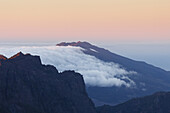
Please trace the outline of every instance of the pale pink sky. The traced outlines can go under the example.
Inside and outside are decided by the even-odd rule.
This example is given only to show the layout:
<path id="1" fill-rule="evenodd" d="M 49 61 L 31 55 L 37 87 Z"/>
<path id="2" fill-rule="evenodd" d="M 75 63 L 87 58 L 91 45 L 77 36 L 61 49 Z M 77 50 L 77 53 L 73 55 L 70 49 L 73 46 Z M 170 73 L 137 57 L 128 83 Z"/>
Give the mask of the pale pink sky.
<path id="1" fill-rule="evenodd" d="M 44 42 L 46 41 L 50 42 L 55 41 L 86 40 L 87 41 L 102 41 L 104 40 L 109 42 L 122 41 L 135 41 L 142 42 L 140 41 L 149 42 L 170 42 L 170 0 L 31 0 L 27 1 L 21 0 L 0 0 L 0 37 L 1 41 L 38 41 L 40 40 Z"/>

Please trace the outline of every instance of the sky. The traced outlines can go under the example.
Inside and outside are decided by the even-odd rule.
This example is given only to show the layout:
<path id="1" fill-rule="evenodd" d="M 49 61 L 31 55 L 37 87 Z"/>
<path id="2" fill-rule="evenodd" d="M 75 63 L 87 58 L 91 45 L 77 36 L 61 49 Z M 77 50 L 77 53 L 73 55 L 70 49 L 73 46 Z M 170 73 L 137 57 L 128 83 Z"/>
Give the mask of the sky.
<path id="1" fill-rule="evenodd" d="M 170 42 L 170 0 L 0 0 L 0 36 L 1 42 L 29 42 L 43 42 L 66 41 L 85 40 L 87 41 L 98 42 L 102 41 L 107 42 L 151 42 Z"/>
<path id="2" fill-rule="evenodd" d="M 170 45 L 169 43 L 165 43 L 159 44 L 161 43 L 142 43 L 138 44 L 132 43 L 130 44 L 126 43 L 122 43 L 117 44 L 102 44 L 100 45 L 99 43 L 99 46 L 107 49 L 114 53 L 127 57 L 131 59 L 139 61 L 143 61 L 150 64 L 168 71 L 170 71 L 170 50 L 169 52 Z"/>
<path id="3" fill-rule="evenodd" d="M 170 54 L 169 50 L 170 46 L 170 0 L 0 0 L 0 45 L 4 45 L 7 43 L 11 43 L 17 45 L 22 43 L 22 45 L 31 45 L 44 43 L 51 44 L 55 44 L 64 41 L 87 41 L 99 46 L 104 47 L 112 51 L 124 56 L 138 60 L 143 60 L 167 70 L 170 70 L 170 61 L 169 63 Z"/>

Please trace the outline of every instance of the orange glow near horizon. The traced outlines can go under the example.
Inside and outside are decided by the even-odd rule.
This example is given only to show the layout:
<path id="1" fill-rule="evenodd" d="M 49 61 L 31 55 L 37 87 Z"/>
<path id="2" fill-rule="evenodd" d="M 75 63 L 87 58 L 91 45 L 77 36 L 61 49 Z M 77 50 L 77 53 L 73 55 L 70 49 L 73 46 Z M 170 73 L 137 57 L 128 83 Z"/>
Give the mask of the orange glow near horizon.
<path id="1" fill-rule="evenodd" d="M 147 41 L 151 40 L 164 41 L 170 41 L 170 0 L 82 0 L 64 0 L 60 1 L 54 0 L 31 0 L 27 1 L 19 0 L 0 0 L 0 39 L 5 40 L 11 40 L 15 39 L 19 40 L 25 38 L 24 40 L 34 40 L 36 36 L 37 40 L 47 37 L 49 38 L 44 40 L 54 40 L 59 39 L 63 40 L 76 39 L 90 40 L 91 38 L 103 40 L 112 40 L 110 41 L 125 40 Z"/>

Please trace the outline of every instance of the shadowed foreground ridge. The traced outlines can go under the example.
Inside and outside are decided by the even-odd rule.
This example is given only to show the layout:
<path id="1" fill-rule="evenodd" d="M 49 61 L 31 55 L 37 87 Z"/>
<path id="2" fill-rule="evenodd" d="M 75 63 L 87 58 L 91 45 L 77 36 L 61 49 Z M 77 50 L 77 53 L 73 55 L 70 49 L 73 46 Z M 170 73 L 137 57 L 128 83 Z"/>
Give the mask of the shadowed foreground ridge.
<path id="1" fill-rule="evenodd" d="M 128 101 L 122 104 L 120 104 L 116 106 L 111 106 L 105 105 L 97 108 L 98 113 L 170 113 L 170 92 L 160 92 L 153 94 L 153 95 L 140 98 L 136 98 Z"/>
<path id="2" fill-rule="evenodd" d="M 85 90 L 85 86 L 84 81 L 82 77 L 79 73 L 75 73 L 74 71 L 67 71 L 59 73 L 56 68 L 50 65 L 42 65 L 41 61 L 39 56 L 33 56 L 29 54 L 24 54 L 20 52 L 19 53 L 10 58 L 9 59 L 1 55 L 0 58 L 0 113 L 96 113 L 94 106 L 91 100 L 89 99 Z"/>

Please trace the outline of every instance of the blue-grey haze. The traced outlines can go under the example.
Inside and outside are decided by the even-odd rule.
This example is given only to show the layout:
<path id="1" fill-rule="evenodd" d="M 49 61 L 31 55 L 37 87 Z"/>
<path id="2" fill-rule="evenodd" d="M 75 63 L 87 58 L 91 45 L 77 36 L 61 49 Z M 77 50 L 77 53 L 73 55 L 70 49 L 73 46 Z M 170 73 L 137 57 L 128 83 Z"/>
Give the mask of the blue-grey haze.
<path id="1" fill-rule="evenodd" d="M 170 44 L 166 43 L 167 44 L 106 44 L 108 45 L 104 44 L 100 45 L 100 46 L 110 50 L 111 51 L 118 54 L 135 60 L 144 61 L 155 66 L 162 68 L 168 71 L 170 71 Z"/>

